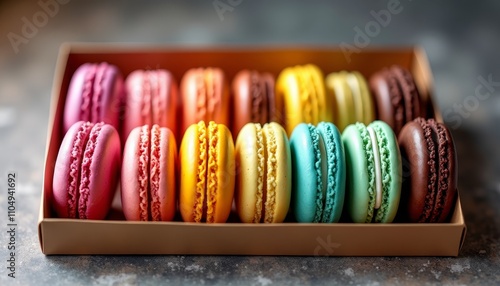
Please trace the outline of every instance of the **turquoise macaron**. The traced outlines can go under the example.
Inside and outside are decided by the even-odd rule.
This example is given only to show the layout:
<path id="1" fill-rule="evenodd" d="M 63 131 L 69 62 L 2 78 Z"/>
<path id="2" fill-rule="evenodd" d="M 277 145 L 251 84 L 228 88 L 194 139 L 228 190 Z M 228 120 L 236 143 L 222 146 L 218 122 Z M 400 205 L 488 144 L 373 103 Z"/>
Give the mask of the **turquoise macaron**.
<path id="1" fill-rule="evenodd" d="M 344 203 L 346 176 L 346 169 L 344 149 L 338 128 L 332 123 L 321 122 L 316 126 L 309 124 L 301 123 L 295 127 L 290 138 L 292 165 L 292 207 L 295 218 L 298 222 L 311 223 L 327 223 L 338 222 L 341 216 Z"/>
<path id="2" fill-rule="evenodd" d="M 357 123 L 347 126 L 342 135 L 345 150 L 347 170 L 346 208 L 353 222 L 360 223 L 389 223 L 393 221 L 396 215 L 400 200 L 402 180 L 402 171 L 401 156 L 396 137 L 390 126 L 382 121 L 375 121 L 367 126 L 362 123 Z"/>

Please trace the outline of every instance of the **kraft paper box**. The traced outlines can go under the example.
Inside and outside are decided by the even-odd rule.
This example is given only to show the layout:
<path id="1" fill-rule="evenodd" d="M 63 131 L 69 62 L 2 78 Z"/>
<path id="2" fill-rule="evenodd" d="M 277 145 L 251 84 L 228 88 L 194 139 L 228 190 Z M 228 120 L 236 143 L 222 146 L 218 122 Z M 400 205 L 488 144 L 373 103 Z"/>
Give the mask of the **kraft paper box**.
<path id="1" fill-rule="evenodd" d="M 45 160 L 44 179 L 38 229 L 41 248 L 44 254 L 187 254 L 214 255 L 261 255 L 398 256 L 458 256 L 466 231 L 459 197 L 449 223 L 427 224 L 396 223 L 390 224 L 358 224 L 348 223 L 326 224 L 301 224 L 290 222 L 275 224 L 245 224 L 234 222 L 213 225 L 184 223 L 179 220 L 172 222 L 126 222 L 122 216 L 118 189 L 111 213 L 106 220 L 91 220 L 59 219 L 54 216 L 49 205 L 54 166 L 62 136 L 62 117 L 66 94 L 73 73 L 82 63 L 106 61 L 119 67 L 125 77 L 133 70 L 164 68 L 170 70 L 178 81 L 189 68 L 214 66 L 222 68 L 230 80 L 240 70 L 244 68 L 270 72 L 277 76 L 282 69 L 289 66 L 311 63 L 318 65 L 325 74 L 342 70 L 359 70 L 366 78 L 383 67 L 398 64 L 412 71 L 422 96 L 430 101 L 429 112 L 434 112 L 436 118 L 441 121 L 441 115 L 432 102 L 432 76 L 425 53 L 418 48 L 364 49 L 359 53 L 351 53 L 348 59 L 338 47 L 277 48 L 249 47 L 193 48 L 176 47 L 120 46 L 85 44 L 68 44 L 61 48 L 56 70 L 53 88 Z"/>

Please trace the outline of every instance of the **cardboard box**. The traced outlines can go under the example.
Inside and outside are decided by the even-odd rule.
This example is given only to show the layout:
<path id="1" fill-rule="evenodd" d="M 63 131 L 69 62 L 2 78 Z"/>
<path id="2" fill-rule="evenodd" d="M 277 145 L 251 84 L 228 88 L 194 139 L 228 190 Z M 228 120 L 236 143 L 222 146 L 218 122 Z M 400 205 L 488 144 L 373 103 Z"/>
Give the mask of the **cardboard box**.
<path id="1" fill-rule="evenodd" d="M 270 72 L 277 76 L 284 67 L 314 62 L 326 73 L 343 70 L 358 70 L 367 77 L 383 67 L 398 64 L 407 68 L 413 73 L 422 96 L 430 101 L 429 110 L 434 111 L 431 95 L 432 76 L 425 53 L 417 48 L 379 49 L 363 49 L 361 53 L 352 54 L 350 63 L 340 49 L 334 47 L 306 48 L 244 48 L 238 47 L 212 48 L 150 47 L 132 46 L 126 47 L 103 45 L 64 45 L 60 52 L 54 80 L 45 162 L 44 179 L 38 228 L 41 248 L 44 254 L 191 254 L 218 255 L 291 255 L 370 256 L 458 256 L 466 231 L 459 197 L 449 223 L 425 224 L 396 223 L 390 224 L 358 224 L 348 223 L 326 224 L 301 224 L 289 222 L 278 224 L 243 224 L 238 222 L 211 225 L 176 222 L 128 222 L 122 218 L 119 199 L 115 200 L 113 208 L 107 220 L 98 221 L 54 218 L 49 206 L 54 165 L 62 137 L 61 130 L 63 109 L 68 86 L 73 72 L 83 63 L 105 61 L 118 66 L 125 76 L 135 69 L 164 68 L 170 70 L 179 81 L 186 70 L 193 67 L 206 66 L 222 67 L 230 80 L 242 67 Z M 434 110 L 436 119 L 442 120 L 438 110 Z"/>

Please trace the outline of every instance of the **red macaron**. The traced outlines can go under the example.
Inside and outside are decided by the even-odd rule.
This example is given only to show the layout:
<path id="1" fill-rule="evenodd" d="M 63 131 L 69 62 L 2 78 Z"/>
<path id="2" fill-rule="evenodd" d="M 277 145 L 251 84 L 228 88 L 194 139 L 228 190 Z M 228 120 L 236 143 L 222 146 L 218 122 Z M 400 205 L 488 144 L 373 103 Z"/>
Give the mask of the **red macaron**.
<path id="1" fill-rule="evenodd" d="M 127 139 L 124 150 L 121 181 L 121 197 L 124 215 L 127 220 L 146 221 L 150 220 L 157 221 L 168 221 L 173 219 L 176 207 L 176 186 L 177 150 L 176 141 L 172 131 L 166 127 L 144 125 L 133 129 Z"/>

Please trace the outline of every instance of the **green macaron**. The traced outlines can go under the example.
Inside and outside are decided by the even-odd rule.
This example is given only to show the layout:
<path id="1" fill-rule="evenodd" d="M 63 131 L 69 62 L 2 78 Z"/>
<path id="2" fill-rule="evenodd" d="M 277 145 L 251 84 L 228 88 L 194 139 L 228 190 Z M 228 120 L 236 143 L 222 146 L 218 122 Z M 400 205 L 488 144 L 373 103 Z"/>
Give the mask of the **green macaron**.
<path id="1" fill-rule="evenodd" d="M 400 152 L 395 134 L 387 123 L 380 121 L 375 121 L 367 126 L 361 123 L 349 125 L 344 131 L 342 135 L 345 151 L 347 166 L 346 208 L 353 222 L 360 223 L 389 223 L 393 221 L 396 215 L 400 199 L 402 180 L 402 168 Z"/>
<path id="2" fill-rule="evenodd" d="M 318 222 L 327 223 L 338 222 L 341 216 L 344 202 L 346 173 L 345 168 L 345 156 L 341 136 L 336 126 L 331 123 L 321 122 L 316 126 L 304 123 L 297 125 L 292 133 L 290 141 L 292 160 L 292 208 L 297 222 Z"/>

